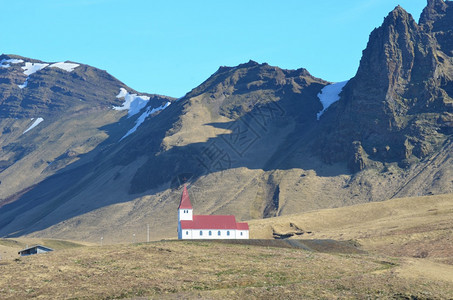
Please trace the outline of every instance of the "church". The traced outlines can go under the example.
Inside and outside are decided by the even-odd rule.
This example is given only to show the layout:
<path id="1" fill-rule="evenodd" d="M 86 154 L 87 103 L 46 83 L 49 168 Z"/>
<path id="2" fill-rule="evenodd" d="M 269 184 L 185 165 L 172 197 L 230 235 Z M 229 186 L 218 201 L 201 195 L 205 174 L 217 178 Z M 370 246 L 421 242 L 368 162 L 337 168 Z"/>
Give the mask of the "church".
<path id="1" fill-rule="evenodd" d="M 193 215 L 193 211 L 186 185 L 184 188 L 178 210 L 178 239 L 249 239 L 249 228 L 248 223 L 242 222 L 236 222 L 235 215 Z"/>

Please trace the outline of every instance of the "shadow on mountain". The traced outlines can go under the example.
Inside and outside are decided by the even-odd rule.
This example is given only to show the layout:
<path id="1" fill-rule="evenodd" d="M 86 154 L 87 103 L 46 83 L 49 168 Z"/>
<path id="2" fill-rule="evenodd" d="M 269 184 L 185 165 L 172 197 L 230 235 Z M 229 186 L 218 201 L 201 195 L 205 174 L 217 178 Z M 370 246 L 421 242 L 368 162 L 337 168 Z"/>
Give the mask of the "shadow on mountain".
<path id="1" fill-rule="evenodd" d="M 131 183 L 130 193 L 141 193 L 167 185 L 171 180 L 171 187 L 176 188 L 181 184 L 180 174 L 194 182 L 199 177 L 208 174 L 236 168 L 260 169 L 265 171 L 280 170 L 287 170 L 295 168 L 307 170 L 314 170 L 318 176 L 327 177 L 350 173 L 347 169 L 328 165 L 322 162 L 313 153 L 313 146 L 312 141 L 319 132 L 319 121 L 315 118 L 318 111 L 315 101 L 303 101 L 311 98 L 303 97 L 299 99 L 284 99 L 278 102 L 272 101 L 255 106 L 249 111 L 245 113 L 241 112 L 242 116 L 233 121 L 222 123 L 209 123 L 204 125 L 229 131 L 210 138 L 205 142 L 193 143 L 183 146 L 174 146 L 170 149 L 151 156 L 145 164 L 139 168 Z"/>
<path id="2" fill-rule="evenodd" d="M 284 98 L 280 102 L 272 101 L 258 105 L 248 112 L 237 111 L 243 115 L 234 121 L 223 123 L 211 123 L 205 125 L 230 131 L 226 134 L 220 134 L 202 143 L 194 143 L 180 147 L 173 147 L 166 151 L 161 148 L 162 141 L 168 133 L 174 131 L 178 120 L 184 109 L 185 101 L 179 101 L 141 126 L 139 130 L 118 144 L 122 133 L 118 133 L 118 124 L 113 124 L 100 128 L 110 136 L 89 153 L 79 156 L 80 160 L 49 177 L 26 192 L 19 196 L 17 200 L 0 208 L 1 215 L 0 226 L 2 236 L 18 236 L 42 230 L 63 221 L 109 205 L 123 202 L 129 200 L 114 198 L 102 201 L 95 199 L 87 206 L 74 208 L 72 213 L 59 216 L 52 215 L 52 225 L 48 221 L 40 222 L 47 216 L 82 192 L 95 179 L 118 165 L 125 166 L 142 156 L 148 156 L 147 160 L 137 171 L 131 182 L 129 193 L 136 194 L 149 192 L 158 193 L 169 188 L 177 188 L 185 181 L 195 181 L 201 176 L 234 168 L 262 169 L 266 171 L 291 168 L 314 169 L 319 176 L 335 176 L 348 171 L 321 167 L 313 163 L 316 158 L 303 156 L 310 151 L 310 137 L 316 134 L 317 123 L 316 114 L 319 110 L 319 104 L 303 94 L 300 99 Z M 126 116 L 119 122 L 127 122 Z M 316 89 L 310 92 L 316 95 Z"/>
<path id="3" fill-rule="evenodd" d="M 184 98 L 142 124 L 137 131 L 120 142 L 124 133 L 124 123 L 131 128 L 134 121 L 125 116 L 118 122 L 99 128 L 107 133 L 109 137 L 88 153 L 77 156 L 79 160 L 61 169 L 29 190 L 25 190 L 2 203 L 7 204 L 0 208 L 0 235 L 21 235 L 42 230 L 65 220 L 111 205 L 127 201 L 146 193 L 156 194 L 170 188 L 175 189 L 186 181 L 195 182 L 200 176 L 238 168 L 244 168 L 268 171 L 294 169 L 314 170 L 318 176 L 335 176 L 348 173 L 347 169 L 322 163 L 313 153 L 313 140 L 319 133 L 319 122 L 316 115 L 323 107 L 317 95 L 328 82 L 312 77 L 305 69 L 285 70 L 251 61 L 236 68 L 222 68 Z M 191 112 L 197 115 L 191 99 L 201 99 L 203 107 L 211 113 L 228 117 L 232 121 L 224 123 L 210 123 L 208 118 L 203 126 L 215 128 L 216 136 L 199 137 L 206 142 L 189 143 L 174 141 L 168 145 L 162 141 L 168 136 L 175 136 L 183 126 L 190 131 L 192 124 L 182 124 L 181 116 Z M 96 180 L 102 177 L 113 178 L 108 182 L 114 184 L 117 177 L 130 183 L 128 193 L 133 196 L 121 198 L 117 195 L 101 196 L 87 195 L 91 202 L 80 205 L 75 200 L 87 194 L 86 189 L 104 191 L 106 187 L 94 187 Z M 133 177 L 124 178 L 117 169 L 126 168 L 140 159 L 144 159 L 144 163 L 134 169 Z M 75 159 L 70 152 L 60 157 L 60 167 Z M 55 213 L 67 203 L 72 205 L 61 214 Z M 200 122 L 195 122 L 193 126 L 199 126 Z"/>
<path id="4" fill-rule="evenodd" d="M 89 152 L 78 156 L 79 160 L 59 170 L 39 183 L 15 194 L 2 201 L 4 205 L 0 207 L 0 236 L 19 236 L 41 230 L 78 215 L 81 215 L 108 205 L 122 202 L 122 199 L 106 199 L 93 199 L 88 207 L 74 207 L 74 213 L 52 217 L 52 224 L 42 224 L 41 220 L 78 195 L 94 180 L 103 173 L 108 171 L 116 165 L 127 163 L 127 159 L 115 161 L 109 158 L 119 149 L 128 145 L 125 141 L 120 142 L 121 137 L 126 133 L 120 129 L 119 123 L 127 123 L 131 128 L 135 120 L 125 115 L 119 122 L 110 124 L 98 129 L 107 132 L 108 138 L 102 142 Z M 153 133 L 159 143 L 163 138 L 166 131 L 159 132 L 157 128 Z M 135 157 L 129 157 L 132 161 Z M 139 153 L 128 153 L 134 155 Z"/>

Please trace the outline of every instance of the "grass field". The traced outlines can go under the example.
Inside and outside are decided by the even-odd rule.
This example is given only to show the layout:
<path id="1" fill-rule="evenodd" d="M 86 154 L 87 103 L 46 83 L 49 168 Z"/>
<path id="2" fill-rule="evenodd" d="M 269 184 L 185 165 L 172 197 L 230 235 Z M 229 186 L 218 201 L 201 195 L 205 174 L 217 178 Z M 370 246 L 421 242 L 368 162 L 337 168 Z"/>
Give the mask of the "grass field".
<path id="1" fill-rule="evenodd" d="M 304 298 L 363 298 L 370 297 L 411 299 L 410 297 L 447 299 L 453 297 L 452 284 L 446 281 L 436 281 L 426 278 L 409 278 L 399 275 L 399 269 L 406 264 L 404 259 L 365 254 L 346 255 L 311 252 L 305 250 L 243 245 L 234 245 L 205 242 L 188 242 L 169 241 L 145 244 L 100 246 L 74 248 L 1 262 L 0 299 L 20 299 L 37 298 L 68 299 L 100 298 L 107 299 L 145 297 L 152 298 L 234 298 L 239 299 Z"/>
<path id="2" fill-rule="evenodd" d="M 15 239 L 0 239 L 0 259 L 6 260 L 10 260 L 18 257 L 18 251 L 25 248 L 29 246 L 40 244 L 55 250 L 60 250 L 88 246 L 94 244 L 70 241 L 51 239 L 24 238 L 17 238 Z"/>
<path id="3" fill-rule="evenodd" d="M 96 246 L 84 245 L 73 242 L 46 240 L 34 241 L 48 246 L 52 244 L 56 251 L 27 257 L 18 257 L 16 251 L 32 241 L 26 238 L 14 240 L 0 240 L 0 252 L 7 248 L 14 249 L 16 255 L 0 260 L 0 299 L 27 299 L 31 298 L 54 299 L 182 299 L 302 299 L 352 299 L 453 299 L 453 265 L 452 261 L 453 199 L 451 194 L 441 196 L 401 199 L 262 220 L 250 221 L 251 235 L 256 238 L 272 237 L 276 233 L 290 233 L 295 230 L 303 240 L 295 240 L 291 244 L 302 243 L 313 251 L 301 249 L 276 247 L 282 243 L 251 241 L 256 245 L 219 243 L 204 241 L 163 241 L 140 244 Z M 341 240 L 345 242 L 320 243 L 320 239 Z M 358 246 L 362 251 L 348 251 L 353 246 Z"/>
<path id="4" fill-rule="evenodd" d="M 444 195 L 395 199 L 382 202 L 377 202 L 333 209 L 320 210 L 307 213 L 260 220 L 254 220 L 249 222 L 252 238 L 272 238 L 273 234 L 278 233 L 283 234 L 293 232 L 296 227 L 304 232 L 296 238 L 311 239 L 355 240 L 367 251 L 392 256 L 402 257 L 425 258 L 438 262 L 453 265 L 453 193 Z"/>

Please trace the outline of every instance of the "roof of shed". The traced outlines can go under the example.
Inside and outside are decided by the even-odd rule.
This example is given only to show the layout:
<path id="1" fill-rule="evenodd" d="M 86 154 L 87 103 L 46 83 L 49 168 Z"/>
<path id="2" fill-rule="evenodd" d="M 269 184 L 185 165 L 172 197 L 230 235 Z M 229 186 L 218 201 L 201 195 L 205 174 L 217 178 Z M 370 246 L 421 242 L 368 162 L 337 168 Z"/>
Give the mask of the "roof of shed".
<path id="1" fill-rule="evenodd" d="M 53 249 L 42 245 L 34 245 L 29 247 L 28 247 L 19 251 L 19 252 L 23 252 L 34 248 L 42 248 L 49 251 L 54 251 Z"/>

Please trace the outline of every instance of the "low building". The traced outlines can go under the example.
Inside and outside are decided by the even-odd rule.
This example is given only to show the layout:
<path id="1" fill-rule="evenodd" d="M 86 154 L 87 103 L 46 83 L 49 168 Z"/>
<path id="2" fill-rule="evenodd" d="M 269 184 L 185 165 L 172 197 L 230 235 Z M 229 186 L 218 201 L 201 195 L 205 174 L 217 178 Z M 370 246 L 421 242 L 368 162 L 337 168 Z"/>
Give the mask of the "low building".
<path id="1" fill-rule="evenodd" d="M 18 254 L 22 256 L 26 256 L 35 254 L 46 253 L 54 250 L 50 248 L 40 245 L 33 245 L 35 246 L 25 248 L 25 249 L 19 251 Z"/>
<path id="2" fill-rule="evenodd" d="M 185 185 L 178 210 L 178 239 L 249 239 L 249 228 L 248 223 L 242 222 L 236 222 L 235 215 L 193 215 L 193 210 L 186 186 Z"/>

